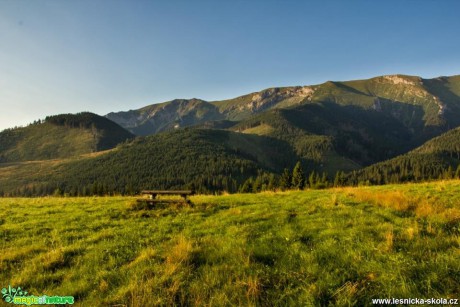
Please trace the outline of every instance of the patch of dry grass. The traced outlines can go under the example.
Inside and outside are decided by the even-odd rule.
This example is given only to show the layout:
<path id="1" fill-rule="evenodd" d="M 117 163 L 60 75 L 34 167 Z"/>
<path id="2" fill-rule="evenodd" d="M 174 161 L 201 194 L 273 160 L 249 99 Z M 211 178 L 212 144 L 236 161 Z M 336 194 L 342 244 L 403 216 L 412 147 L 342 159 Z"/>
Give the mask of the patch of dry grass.
<path id="1" fill-rule="evenodd" d="M 389 208 L 396 211 L 409 213 L 414 215 L 418 218 L 441 218 L 444 222 L 453 223 L 460 221 L 460 203 L 450 203 L 448 199 L 442 199 L 442 197 L 435 199 L 427 199 L 425 195 L 420 195 L 401 190 L 396 190 L 390 191 L 386 190 L 382 191 L 370 188 L 343 188 L 341 189 L 337 189 L 360 202 L 370 203 L 371 204 L 382 207 Z M 434 185 L 435 190 L 444 191 L 446 188 L 446 183 L 442 182 Z"/>

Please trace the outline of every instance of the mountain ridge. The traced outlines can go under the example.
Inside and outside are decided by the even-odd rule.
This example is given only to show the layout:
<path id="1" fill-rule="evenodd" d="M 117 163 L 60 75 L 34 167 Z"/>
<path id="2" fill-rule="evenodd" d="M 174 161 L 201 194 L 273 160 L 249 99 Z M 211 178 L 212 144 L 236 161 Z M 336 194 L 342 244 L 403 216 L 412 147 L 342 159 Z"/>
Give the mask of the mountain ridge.
<path id="1" fill-rule="evenodd" d="M 452 127 L 460 125 L 460 120 L 451 115 L 451 111 L 460 112 L 460 75 L 427 79 L 416 76 L 398 74 L 374 77 L 369 79 L 346 81 L 329 81 L 316 85 L 281 87 L 270 88 L 229 99 L 213 101 L 207 101 L 195 98 L 191 99 L 177 99 L 167 102 L 149 105 L 136 110 L 109 113 L 105 116 L 135 134 L 142 135 L 154 134 L 163 131 L 202 124 L 209 121 L 228 120 L 237 122 L 248 118 L 253 115 L 275 108 L 288 108 L 316 102 L 331 102 L 339 104 L 354 105 L 383 112 L 392 112 L 396 117 L 401 111 L 392 104 L 401 103 L 409 112 L 414 110 L 409 107 L 421 106 L 424 113 L 423 121 L 426 126 L 441 126 L 446 124 Z M 455 85 L 452 91 L 448 84 L 452 81 Z M 409 121 L 410 117 L 401 120 Z"/>

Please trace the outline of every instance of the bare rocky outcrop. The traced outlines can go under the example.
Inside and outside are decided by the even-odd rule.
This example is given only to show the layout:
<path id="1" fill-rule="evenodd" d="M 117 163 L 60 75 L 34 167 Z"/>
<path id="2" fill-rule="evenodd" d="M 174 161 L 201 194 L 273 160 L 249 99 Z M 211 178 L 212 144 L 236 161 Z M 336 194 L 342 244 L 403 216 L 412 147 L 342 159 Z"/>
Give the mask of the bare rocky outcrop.
<path id="1" fill-rule="evenodd" d="M 445 111 L 446 107 L 441 101 L 438 97 L 434 96 L 433 97 L 434 101 L 436 105 L 437 105 L 439 109 L 438 111 L 438 115 L 443 115 Z"/>
<path id="2" fill-rule="evenodd" d="M 422 82 L 421 78 L 417 78 L 418 80 L 418 82 L 416 82 L 408 78 L 403 77 L 398 75 L 388 75 L 381 77 L 386 81 L 388 81 L 394 84 L 415 85 L 421 85 L 422 83 Z"/>
<path id="3" fill-rule="evenodd" d="M 268 108 L 274 105 L 283 100 L 291 98 L 306 98 L 310 100 L 315 91 L 314 87 L 308 86 L 297 86 L 299 87 L 279 88 L 272 88 L 258 92 L 253 94 L 250 101 L 245 105 L 239 107 L 240 110 L 249 109 L 253 111 L 257 111 Z"/>

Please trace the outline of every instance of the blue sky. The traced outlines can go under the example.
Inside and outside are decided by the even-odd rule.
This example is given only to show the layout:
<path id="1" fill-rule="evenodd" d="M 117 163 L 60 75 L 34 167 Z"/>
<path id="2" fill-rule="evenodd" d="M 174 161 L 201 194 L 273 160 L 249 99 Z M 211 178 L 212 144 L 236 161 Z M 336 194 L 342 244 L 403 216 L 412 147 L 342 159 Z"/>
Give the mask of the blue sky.
<path id="1" fill-rule="evenodd" d="M 53 1 L 33 0 L 0 0 L 0 129 L 25 124 L 52 114 L 90 111 L 103 115 L 111 111 L 127 110 L 177 98 L 198 98 L 213 100 L 229 98 L 275 86 L 318 84 L 330 80 L 362 79 L 384 74 L 400 73 L 432 77 L 460 74 L 459 1 L 238 1 L 175 1 L 59 0 Z"/>

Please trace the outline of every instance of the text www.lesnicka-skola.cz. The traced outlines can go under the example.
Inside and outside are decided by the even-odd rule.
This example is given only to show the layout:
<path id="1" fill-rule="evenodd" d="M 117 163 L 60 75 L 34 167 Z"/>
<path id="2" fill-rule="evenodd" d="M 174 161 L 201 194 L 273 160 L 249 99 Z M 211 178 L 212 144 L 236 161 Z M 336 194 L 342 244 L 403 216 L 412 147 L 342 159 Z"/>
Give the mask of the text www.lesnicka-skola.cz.
<path id="1" fill-rule="evenodd" d="M 387 298 L 385 299 L 372 299 L 372 304 L 383 305 L 398 305 L 406 304 L 419 305 L 417 304 L 424 305 L 459 305 L 459 299 L 443 298 L 430 298 L 426 299 L 416 298 Z"/>

